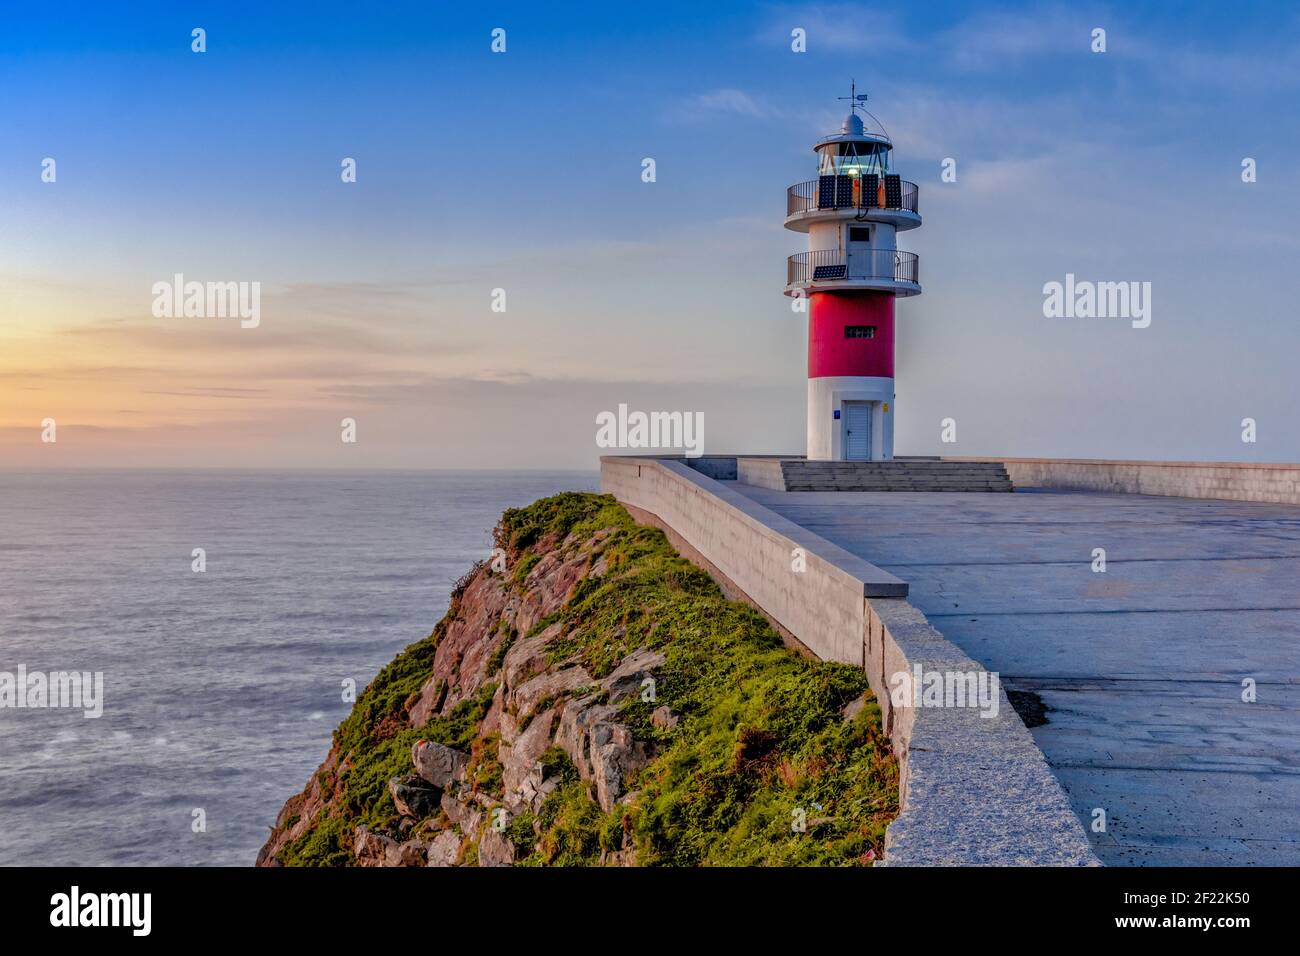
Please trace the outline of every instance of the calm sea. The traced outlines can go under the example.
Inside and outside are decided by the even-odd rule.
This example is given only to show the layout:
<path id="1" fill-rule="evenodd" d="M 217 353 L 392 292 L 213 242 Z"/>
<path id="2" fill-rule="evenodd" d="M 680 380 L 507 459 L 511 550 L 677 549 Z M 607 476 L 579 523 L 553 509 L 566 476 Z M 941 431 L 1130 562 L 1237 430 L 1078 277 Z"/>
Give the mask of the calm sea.
<path id="1" fill-rule="evenodd" d="M 593 490 L 599 482 L 595 472 L 0 472 L 0 672 L 103 671 L 103 717 L 87 720 L 80 711 L 0 708 L 0 864 L 178 864 L 251 865 L 283 801 L 302 788 L 327 751 L 332 730 L 346 713 L 341 683 L 350 677 L 360 689 L 404 646 L 428 634 L 446 609 L 451 584 L 491 548 L 490 531 L 501 511 L 562 490 Z M 206 552 L 206 571 L 191 570 L 196 547 Z M 194 832 L 200 809 L 206 832 Z"/>

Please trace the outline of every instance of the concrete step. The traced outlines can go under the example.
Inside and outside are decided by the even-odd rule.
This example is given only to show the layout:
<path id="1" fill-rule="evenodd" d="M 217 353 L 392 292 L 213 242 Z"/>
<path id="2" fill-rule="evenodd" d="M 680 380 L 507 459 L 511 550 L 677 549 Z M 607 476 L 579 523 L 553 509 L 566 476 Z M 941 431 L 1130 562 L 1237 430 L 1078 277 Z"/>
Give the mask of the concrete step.
<path id="1" fill-rule="evenodd" d="M 863 462 L 784 460 L 780 464 L 786 491 L 863 491 L 1012 492 L 1014 488 L 1003 465 L 997 462 L 949 462 L 934 460 L 903 460 Z"/>
<path id="2" fill-rule="evenodd" d="M 861 486 L 854 485 L 820 486 L 792 484 L 784 490 L 792 492 L 834 492 L 838 493 L 849 492 L 880 493 L 934 492 L 957 493 L 1008 493 L 1015 490 L 1010 487 L 998 487 L 994 486 L 982 487 L 973 486 L 951 487 L 938 486 L 932 487 L 893 486 L 883 487 Z"/>
<path id="3" fill-rule="evenodd" d="M 852 464 L 824 464 L 817 462 L 807 464 L 800 462 L 782 462 L 783 470 L 804 473 L 808 475 L 832 475 L 832 473 L 853 473 L 857 475 L 1004 475 L 1006 469 L 998 464 L 987 467 L 976 467 L 965 464 L 948 468 L 911 466 L 891 466 L 887 463 L 863 462 L 860 467 Z"/>
<path id="4" fill-rule="evenodd" d="M 922 477 L 898 476 L 857 475 L 849 473 L 826 475 L 807 475 L 798 473 L 792 474 L 787 473 L 784 477 L 788 480 L 833 482 L 849 480 L 856 481 L 930 483 L 979 483 L 989 481 L 1005 481 L 1010 479 L 1003 476 L 990 475 L 970 476 L 926 476 Z"/>

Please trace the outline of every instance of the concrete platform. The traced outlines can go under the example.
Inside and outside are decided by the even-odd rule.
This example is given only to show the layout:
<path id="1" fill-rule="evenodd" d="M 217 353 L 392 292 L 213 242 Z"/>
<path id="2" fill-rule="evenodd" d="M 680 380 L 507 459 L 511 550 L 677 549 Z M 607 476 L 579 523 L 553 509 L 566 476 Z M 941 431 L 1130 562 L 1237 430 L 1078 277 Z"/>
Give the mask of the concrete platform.
<path id="1" fill-rule="evenodd" d="M 1092 823 L 1094 807 L 1106 810 L 1107 830 L 1088 834 L 1097 855 L 1109 865 L 1300 864 L 1300 505 L 1070 492 L 1021 492 L 1016 494 L 783 492 L 736 481 L 727 486 L 910 583 L 910 599 L 944 635 L 985 666 L 1000 672 L 1006 688 L 1037 693 L 1052 710 L 1033 734 L 1084 824 Z M 1241 702 L 1243 677 L 1257 681 L 1257 703 Z M 1107 551 L 1107 571 L 1092 572 L 1093 548 Z"/>

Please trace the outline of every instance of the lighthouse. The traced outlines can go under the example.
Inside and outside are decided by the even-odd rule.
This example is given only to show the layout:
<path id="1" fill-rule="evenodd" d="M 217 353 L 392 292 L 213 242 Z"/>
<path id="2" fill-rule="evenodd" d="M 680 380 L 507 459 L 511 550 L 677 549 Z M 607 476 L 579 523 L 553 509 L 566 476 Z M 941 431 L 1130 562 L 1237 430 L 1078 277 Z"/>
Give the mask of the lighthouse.
<path id="1" fill-rule="evenodd" d="M 822 138 L 812 147 L 817 157 L 817 178 L 788 188 L 785 228 L 808 235 L 808 251 L 789 257 L 786 294 L 795 297 L 797 309 L 808 314 L 807 458 L 811 460 L 889 460 L 893 458 L 895 299 L 920 294 L 918 256 L 897 248 L 898 233 L 919 227 L 918 187 L 892 171 L 892 143 L 882 124 L 864 108 L 867 96 L 850 87 L 849 112 L 839 132 Z"/>

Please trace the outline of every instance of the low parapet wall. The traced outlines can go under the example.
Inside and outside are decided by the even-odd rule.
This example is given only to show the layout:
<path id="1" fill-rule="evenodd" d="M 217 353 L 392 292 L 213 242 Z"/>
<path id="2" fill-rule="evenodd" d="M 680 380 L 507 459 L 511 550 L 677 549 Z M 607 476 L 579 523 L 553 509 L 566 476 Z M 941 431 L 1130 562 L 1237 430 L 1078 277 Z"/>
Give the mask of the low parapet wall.
<path id="1" fill-rule="evenodd" d="M 1003 463 L 1015 486 L 1152 495 L 1300 504 L 1300 464 L 1285 464 L 1025 458 L 945 457 L 949 461 L 994 461 Z"/>
<path id="2" fill-rule="evenodd" d="M 935 630 L 920 611 L 904 599 L 874 599 L 868 602 L 867 675 L 885 716 L 886 728 L 901 760 L 900 815 L 887 829 L 885 862 L 890 865 L 1099 866 L 1080 823 L 1044 757 L 999 685 L 995 689 L 998 710 L 991 717 L 974 707 L 903 706 L 890 699 L 899 674 L 940 675 L 979 680 L 986 670 Z"/>
<path id="3" fill-rule="evenodd" d="M 980 676 L 985 669 L 942 636 L 906 598 L 906 583 L 678 461 L 612 457 L 602 459 L 602 489 L 634 508 L 655 516 L 779 625 L 817 656 L 864 667 L 901 765 L 901 813 L 887 831 L 885 862 L 891 865 L 1095 865 L 1097 861 L 1061 787 L 1000 687 L 996 687 L 996 715 L 986 717 L 972 707 L 918 707 L 891 699 L 896 675 L 936 672 Z"/>

